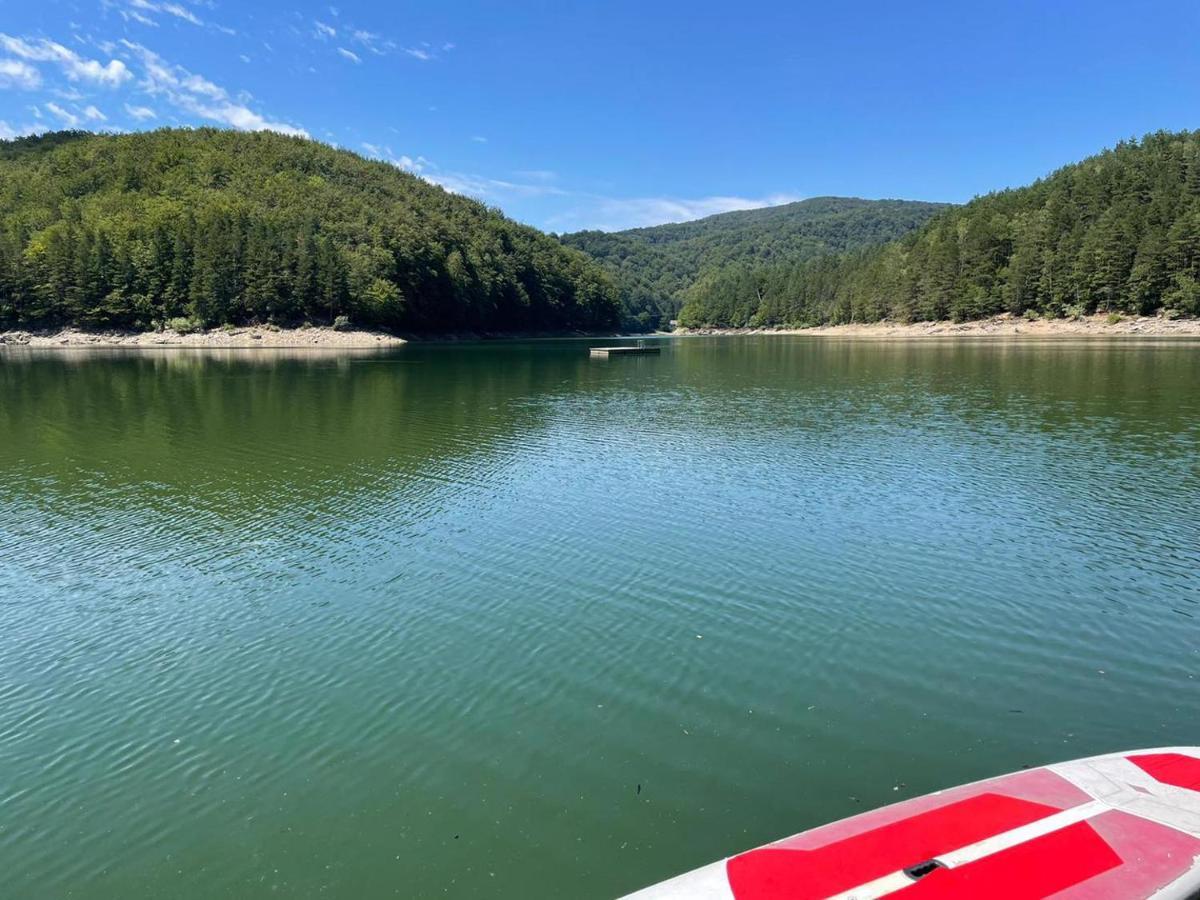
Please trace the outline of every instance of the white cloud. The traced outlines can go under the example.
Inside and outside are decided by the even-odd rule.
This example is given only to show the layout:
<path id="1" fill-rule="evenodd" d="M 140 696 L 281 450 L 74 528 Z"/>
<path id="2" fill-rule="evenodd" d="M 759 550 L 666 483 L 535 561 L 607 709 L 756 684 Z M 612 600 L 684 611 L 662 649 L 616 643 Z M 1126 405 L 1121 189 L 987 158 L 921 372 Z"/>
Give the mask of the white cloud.
<path id="1" fill-rule="evenodd" d="M 522 170 L 512 173 L 519 178 L 527 180 L 546 183 L 556 181 L 559 177 L 557 172 L 550 170 Z"/>
<path id="2" fill-rule="evenodd" d="M 405 53 L 421 61 L 429 61 L 435 58 L 433 54 L 427 50 L 420 48 L 404 48 Z"/>
<path id="3" fill-rule="evenodd" d="M 175 3 L 165 3 L 161 5 L 162 11 L 170 15 L 174 16 L 194 25 L 203 25 L 202 21 L 189 10 Z"/>
<path id="4" fill-rule="evenodd" d="M 119 14 L 127 21 L 134 21 L 146 26 L 153 27 L 158 27 L 159 23 L 153 19 L 135 10 L 121 10 Z"/>
<path id="5" fill-rule="evenodd" d="M 156 2 L 156 0 L 126 0 L 130 8 L 128 12 L 122 11 L 122 15 L 148 25 L 155 26 L 159 24 L 145 14 L 166 14 L 200 27 L 205 23 L 191 10 L 181 4 L 173 2 Z"/>
<path id="6" fill-rule="evenodd" d="M 361 63 L 361 58 L 353 52 L 343 47 L 338 47 L 337 52 L 345 58 L 357 64 Z"/>
<path id="7" fill-rule="evenodd" d="M 244 98 L 232 99 L 226 90 L 201 76 L 169 62 L 142 45 L 123 39 L 122 44 L 141 61 L 146 76 L 139 84 L 139 88 L 145 93 L 163 98 L 179 110 L 202 119 L 242 130 L 268 130 L 289 135 L 308 137 L 307 132 L 297 126 L 269 119 L 246 106 Z"/>
<path id="8" fill-rule="evenodd" d="M 587 205 L 552 218 L 547 224 L 557 230 L 595 229 L 609 231 L 694 220 L 721 213 L 773 206 L 798 201 L 801 197 L 788 194 L 776 194 L 761 198 L 751 198 L 732 196 L 714 196 L 694 199 L 665 197 L 617 198 L 581 194 L 588 201 Z"/>
<path id="9" fill-rule="evenodd" d="M 314 20 L 315 36 L 323 40 L 329 38 L 337 36 L 337 29 L 331 26 L 318 20 Z"/>
<path id="10" fill-rule="evenodd" d="M 487 202 L 496 203 L 502 200 L 552 196 L 570 196 L 570 191 L 545 183 L 518 182 L 475 174 L 456 172 L 445 172 L 434 169 L 423 173 L 423 178 L 452 192 Z"/>
<path id="11" fill-rule="evenodd" d="M 46 131 L 44 125 L 32 123 L 27 123 L 23 125 L 14 126 L 10 126 L 8 122 L 0 120 L 0 140 L 11 140 L 20 137 L 40 134 Z"/>
<path id="12" fill-rule="evenodd" d="M 107 120 L 107 116 L 94 105 L 88 105 L 83 111 L 84 115 L 88 120 L 102 122 Z"/>
<path id="13" fill-rule="evenodd" d="M 478 135 L 474 135 L 470 137 L 471 142 L 479 143 L 483 144 L 488 143 L 488 138 L 483 136 Z"/>
<path id="14" fill-rule="evenodd" d="M 38 69 L 26 62 L 15 59 L 0 59 L 0 88 L 18 88 L 28 90 L 36 89 L 41 83 L 41 76 Z"/>
<path id="15" fill-rule="evenodd" d="M 67 78 L 73 81 L 89 81 L 108 87 L 116 87 L 133 77 L 123 61 L 114 58 L 105 65 L 96 60 L 83 58 L 73 51 L 57 43 L 44 39 L 29 41 L 0 33 L 0 47 L 17 57 L 34 62 L 50 62 L 59 66 Z"/>
<path id="16" fill-rule="evenodd" d="M 448 52 L 454 50 L 456 46 L 453 42 L 445 42 L 442 46 L 442 51 Z"/>
<path id="17" fill-rule="evenodd" d="M 151 119 L 156 118 L 156 114 L 154 110 L 146 106 L 138 106 L 125 104 L 125 110 L 128 115 L 139 121 L 145 121 Z"/>
<path id="18" fill-rule="evenodd" d="M 75 128 L 81 123 L 81 119 L 76 115 L 52 102 L 47 102 L 44 107 L 51 113 L 59 119 L 69 128 Z"/>
<path id="19" fill-rule="evenodd" d="M 225 98 L 226 92 L 219 86 L 201 76 L 188 73 L 181 81 L 182 86 L 190 92 L 218 100 Z"/>
<path id="20" fill-rule="evenodd" d="M 430 164 L 425 158 L 419 156 L 415 158 L 405 155 L 395 155 L 390 147 L 377 145 L 372 143 L 364 142 L 362 146 L 369 156 L 389 163 L 412 174 L 420 175 Z"/>
<path id="21" fill-rule="evenodd" d="M 351 40 L 357 43 L 374 55 L 383 56 L 397 48 L 394 41 L 386 39 L 380 34 L 364 29 L 353 29 L 350 33 Z"/>
<path id="22" fill-rule="evenodd" d="M 388 146 L 364 142 L 361 146 L 368 156 L 390 163 L 396 167 L 415 175 L 450 192 L 487 202 L 497 202 L 507 199 L 554 196 L 571 196 L 570 192 L 550 183 L 557 177 L 555 173 L 543 171 L 522 174 L 533 176 L 526 181 L 518 182 L 492 178 L 476 174 L 446 171 L 423 156 L 398 155 Z"/>

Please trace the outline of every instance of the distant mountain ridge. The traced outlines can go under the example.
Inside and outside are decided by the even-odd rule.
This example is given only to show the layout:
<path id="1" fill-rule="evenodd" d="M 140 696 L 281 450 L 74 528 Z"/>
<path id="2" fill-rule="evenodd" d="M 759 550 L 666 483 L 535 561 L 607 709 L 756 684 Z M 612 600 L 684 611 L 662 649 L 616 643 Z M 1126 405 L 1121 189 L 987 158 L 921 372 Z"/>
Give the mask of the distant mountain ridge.
<path id="1" fill-rule="evenodd" d="M 799 326 L 883 320 L 917 321 L 984 318 L 1004 312 L 1032 317 L 1076 317 L 1095 312 L 1147 314 L 1161 309 L 1170 315 L 1200 315 L 1200 131 L 1155 133 L 1117 146 L 1059 170 L 1026 187 L 993 193 L 939 213 L 920 229 L 883 246 L 807 260 L 799 257 L 713 271 L 687 289 L 679 321 L 686 326 Z"/>
<path id="2" fill-rule="evenodd" d="M 583 231 L 560 236 L 562 243 L 584 251 L 606 268 L 618 283 L 626 328 L 651 328 L 663 325 L 679 311 L 685 291 L 703 276 L 729 268 L 785 260 L 806 260 L 823 254 L 840 253 L 898 238 L 923 224 L 948 205 L 915 201 L 819 197 L 776 206 L 718 214 L 693 221 L 613 232 Z"/>

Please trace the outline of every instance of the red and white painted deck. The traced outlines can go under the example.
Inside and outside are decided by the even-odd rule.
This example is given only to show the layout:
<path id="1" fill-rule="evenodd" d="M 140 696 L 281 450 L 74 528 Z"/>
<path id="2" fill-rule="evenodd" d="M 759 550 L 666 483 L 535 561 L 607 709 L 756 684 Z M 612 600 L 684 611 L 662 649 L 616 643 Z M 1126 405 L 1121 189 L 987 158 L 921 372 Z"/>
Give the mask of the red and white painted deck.
<path id="1" fill-rule="evenodd" d="M 816 900 L 823 897 L 844 900 L 967 898 L 974 900 L 1029 900 L 1054 897 L 1063 900 L 1184 900 L 1200 894 L 1200 748 L 1166 748 L 1096 757 L 1025 771 L 932 794 L 827 825 L 730 858 L 630 895 L 629 900 Z"/>

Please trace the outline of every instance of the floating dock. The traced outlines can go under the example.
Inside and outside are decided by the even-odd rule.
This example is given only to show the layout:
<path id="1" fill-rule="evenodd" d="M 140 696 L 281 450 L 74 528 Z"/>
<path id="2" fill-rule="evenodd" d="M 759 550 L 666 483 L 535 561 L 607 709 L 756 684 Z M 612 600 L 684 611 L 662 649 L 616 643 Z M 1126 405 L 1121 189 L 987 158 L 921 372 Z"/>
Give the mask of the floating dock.
<path id="1" fill-rule="evenodd" d="M 656 345 L 639 345 L 631 346 L 592 347 L 589 352 L 591 357 L 607 358 L 611 356 L 638 355 L 646 355 L 657 354 L 661 353 L 661 347 Z"/>

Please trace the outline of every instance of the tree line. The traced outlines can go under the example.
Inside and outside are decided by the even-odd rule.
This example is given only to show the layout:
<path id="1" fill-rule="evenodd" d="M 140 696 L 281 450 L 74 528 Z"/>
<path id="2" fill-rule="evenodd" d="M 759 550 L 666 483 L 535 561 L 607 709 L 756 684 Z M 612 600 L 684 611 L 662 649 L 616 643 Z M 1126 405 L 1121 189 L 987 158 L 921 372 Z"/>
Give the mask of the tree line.
<path id="1" fill-rule="evenodd" d="M 612 280 L 587 256 L 472 200 L 449 193 L 392 166 L 310 141 L 268 133 L 166 129 L 142 134 L 100 136 L 73 131 L 0 143 L 0 326 L 73 325 L 144 329 L 182 318 L 197 327 L 250 323 L 330 323 L 343 316 L 363 326 L 415 332 L 558 330 L 608 330 L 619 324 L 619 301 Z"/>
<path id="2" fill-rule="evenodd" d="M 689 289 L 696 281 L 752 265 L 765 265 L 785 261 L 793 263 L 822 255 L 840 253 L 898 238 L 925 223 L 946 204 L 891 200 L 874 201 L 854 198 L 820 197 L 772 207 L 719 214 L 694 221 L 614 232 L 584 231 L 561 236 L 563 243 L 584 251 L 603 265 L 616 282 L 620 292 L 624 327 L 635 331 L 663 327 L 677 315 Z"/>
<path id="3" fill-rule="evenodd" d="M 879 321 L 970 320 L 1002 313 L 1045 317 L 1078 316 L 1098 312 L 1144 314 L 1162 310 L 1171 315 L 1200 315 L 1200 132 L 1157 133 L 1122 143 L 1080 163 L 1069 165 L 1028 187 L 994 193 L 942 212 L 918 231 L 883 246 L 809 260 L 794 259 L 767 265 L 739 264 L 704 276 L 687 291 L 679 322 L 687 326 L 802 326 Z"/>

